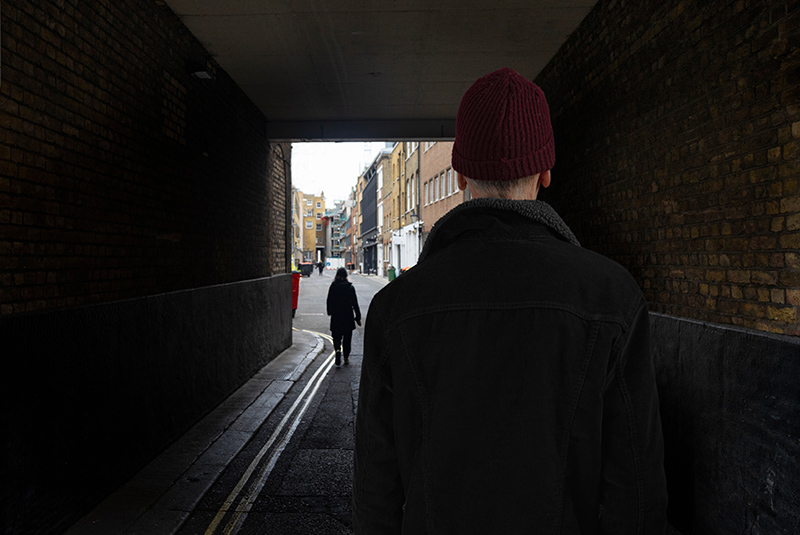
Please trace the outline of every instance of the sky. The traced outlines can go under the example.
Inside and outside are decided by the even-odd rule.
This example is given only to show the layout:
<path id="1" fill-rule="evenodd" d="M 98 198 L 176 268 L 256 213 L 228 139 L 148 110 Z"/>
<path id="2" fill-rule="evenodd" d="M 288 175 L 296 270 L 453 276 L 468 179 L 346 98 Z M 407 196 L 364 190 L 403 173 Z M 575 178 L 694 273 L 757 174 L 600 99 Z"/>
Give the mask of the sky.
<path id="1" fill-rule="evenodd" d="M 384 142 L 309 142 L 309 143 L 292 143 L 292 178 L 293 186 L 308 194 L 318 194 L 324 192 L 327 206 L 332 206 L 333 200 L 346 200 L 363 169 L 372 162 L 380 150 L 385 146 Z"/>

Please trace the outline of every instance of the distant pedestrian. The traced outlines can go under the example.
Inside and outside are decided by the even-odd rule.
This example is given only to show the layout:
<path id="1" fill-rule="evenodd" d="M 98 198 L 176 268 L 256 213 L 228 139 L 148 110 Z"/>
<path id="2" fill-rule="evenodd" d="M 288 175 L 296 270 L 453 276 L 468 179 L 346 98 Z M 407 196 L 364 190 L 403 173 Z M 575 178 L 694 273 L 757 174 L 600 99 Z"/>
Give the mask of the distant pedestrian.
<path id="1" fill-rule="evenodd" d="M 317 268 L 318 266 L 319 271 L 319 275 L 321 276 L 323 272 L 324 266 L 323 262 L 319 262 Z"/>
<path id="2" fill-rule="evenodd" d="M 622 266 L 583 247 L 552 207 L 536 199 L 541 187 L 549 187 L 555 152 L 549 110 L 542 89 L 506 67 L 479 79 L 464 94 L 457 113 L 452 161 L 460 190 L 469 188 L 473 199 L 454 208 L 432 227 L 416 266 L 382 289 L 372 300 L 367 318 L 356 424 L 353 491 L 355 534 L 504 534 L 508 533 L 653 535 L 665 533 L 667 496 L 663 462 L 663 440 L 649 335 L 648 309 L 639 286 Z M 511 256 L 527 269 L 522 280 L 503 270 L 498 262 Z"/>
<path id="3" fill-rule="evenodd" d="M 355 290 L 352 284 L 347 279 L 348 274 L 345 268 L 341 267 L 336 270 L 335 278 L 329 288 L 326 304 L 328 314 L 331 318 L 330 327 L 332 334 L 335 353 L 335 363 L 338 367 L 341 363 L 342 353 L 344 358 L 344 364 L 349 364 L 349 357 L 351 349 L 352 332 L 357 324 L 361 327 L 361 315 Z"/>

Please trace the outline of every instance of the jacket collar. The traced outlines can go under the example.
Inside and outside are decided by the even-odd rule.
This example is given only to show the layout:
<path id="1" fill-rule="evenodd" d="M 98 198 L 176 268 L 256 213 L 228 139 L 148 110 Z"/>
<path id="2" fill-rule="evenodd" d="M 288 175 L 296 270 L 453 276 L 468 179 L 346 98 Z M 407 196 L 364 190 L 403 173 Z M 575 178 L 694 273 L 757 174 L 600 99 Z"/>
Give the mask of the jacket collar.
<path id="1" fill-rule="evenodd" d="M 580 243 L 569 228 L 550 205 L 540 200 L 515 200 L 492 198 L 478 198 L 463 203 L 454 208 L 437 221 L 431 231 L 418 260 L 422 261 L 435 251 L 441 248 L 445 244 L 438 244 L 437 235 L 442 232 L 442 228 L 446 228 L 470 211 L 490 209 L 514 212 L 521 215 L 534 222 L 544 225 L 554 232 L 562 239 L 580 248 Z"/>

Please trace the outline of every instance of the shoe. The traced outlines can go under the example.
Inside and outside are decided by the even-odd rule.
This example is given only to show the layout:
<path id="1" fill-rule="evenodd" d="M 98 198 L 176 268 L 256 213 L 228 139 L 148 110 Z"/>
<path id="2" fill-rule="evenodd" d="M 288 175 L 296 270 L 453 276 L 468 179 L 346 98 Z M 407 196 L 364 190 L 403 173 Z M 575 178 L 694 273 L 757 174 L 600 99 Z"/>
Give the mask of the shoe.
<path id="1" fill-rule="evenodd" d="M 341 364 L 341 351 L 336 351 L 335 356 L 335 364 L 336 366 L 340 366 Z"/>
<path id="2" fill-rule="evenodd" d="M 344 363 L 345 365 L 349 365 L 349 358 L 347 357 L 344 358 Z"/>

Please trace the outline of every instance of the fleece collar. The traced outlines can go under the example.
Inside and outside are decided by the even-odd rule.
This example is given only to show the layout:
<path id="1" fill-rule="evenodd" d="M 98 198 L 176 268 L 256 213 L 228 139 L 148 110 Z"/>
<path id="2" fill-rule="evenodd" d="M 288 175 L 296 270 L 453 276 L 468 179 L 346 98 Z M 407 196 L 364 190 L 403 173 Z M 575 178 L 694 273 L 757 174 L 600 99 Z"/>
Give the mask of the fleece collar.
<path id="1" fill-rule="evenodd" d="M 520 214 L 533 221 L 544 225 L 557 233 L 566 241 L 580 248 L 580 243 L 569 228 L 550 205 L 540 200 L 515 200 L 492 198 L 478 198 L 460 204 L 438 220 L 431 231 L 418 260 L 423 261 L 434 248 L 437 232 L 443 227 L 447 225 L 448 221 L 468 210 L 479 208 L 487 208 L 510 211 Z"/>

